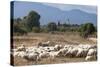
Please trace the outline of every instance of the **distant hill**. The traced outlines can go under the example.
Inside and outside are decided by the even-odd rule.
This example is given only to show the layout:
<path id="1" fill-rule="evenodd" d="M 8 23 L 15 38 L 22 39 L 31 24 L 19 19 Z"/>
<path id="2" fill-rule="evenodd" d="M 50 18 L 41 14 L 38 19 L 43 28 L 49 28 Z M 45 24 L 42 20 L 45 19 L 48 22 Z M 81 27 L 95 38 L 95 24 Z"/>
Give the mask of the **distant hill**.
<path id="1" fill-rule="evenodd" d="M 47 24 L 48 22 L 52 22 L 53 21 L 57 23 L 59 21 L 63 23 L 66 23 L 64 22 L 69 23 L 67 22 L 69 18 L 70 23 L 75 24 L 81 24 L 87 22 L 91 22 L 96 25 L 97 23 L 97 15 L 96 14 L 88 13 L 78 9 L 74 9 L 69 11 L 63 11 L 57 8 L 45 5 L 44 5 L 40 3 L 33 3 L 32 5 L 32 2 L 29 6 L 29 3 L 27 6 L 27 3 L 22 3 L 24 4 L 20 4 L 13 8 L 17 11 L 14 11 L 14 18 L 22 17 L 26 16 L 29 12 L 29 11 L 33 10 L 37 12 L 41 15 L 41 17 L 40 21 L 41 25 Z"/>

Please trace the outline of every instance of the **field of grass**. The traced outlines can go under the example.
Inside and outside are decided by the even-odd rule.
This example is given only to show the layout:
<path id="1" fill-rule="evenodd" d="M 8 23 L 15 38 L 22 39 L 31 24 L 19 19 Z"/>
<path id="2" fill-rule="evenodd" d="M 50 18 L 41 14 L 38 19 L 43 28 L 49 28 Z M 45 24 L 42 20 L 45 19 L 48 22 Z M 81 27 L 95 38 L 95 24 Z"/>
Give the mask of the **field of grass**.
<path id="1" fill-rule="evenodd" d="M 72 32 L 74 33 L 70 32 L 66 32 L 66 33 L 57 34 L 45 33 L 29 33 L 28 35 L 18 36 L 14 36 L 13 38 L 13 42 L 14 48 L 21 46 L 19 45 L 23 43 L 24 45 L 28 47 L 29 46 L 33 46 L 37 45 L 38 42 L 44 42 L 49 40 L 49 41 L 53 42 L 53 45 L 58 44 L 63 44 L 61 45 L 70 44 L 77 45 L 81 43 L 84 44 L 92 44 L 90 45 L 95 44 L 97 44 L 97 42 L 87 39 L 81 38 L 77 32 Z M 59 57 L 55 58 L 55 60 L 52 60 L 47 58 L 42 60 L 43 61 L 34 62 L 30 61 L 30 62 L 22 58 L 18 57 L 14 57 L 14 65 L 27 65 L 36 64 L 34 65 L 41 64 L 52 64 L 61 63 L 65 63 L 80 62 L 87 62 L 83 59 L 85 58 L 73 58 Z"/>
<path id="2" fill-rule="evenodd" d="M 31 33 L 27 35 L 19 36 L 14 36 L 13 39 L 13 43 L 15 44 L 12 44 L 16 47 L 20 46 L 21 43 L 23 43 L 27 46 L 33 46 L 37 44 L 39 42 L 51 41 L 55 43 L 59 43 L 63 45 L 64 44 L 81 44 L 79 43 L 86 44 L 94 44 L 98 43 L 91 40 L 82 38 L 83 37 L 80 37 L 78 33 L 72 32 L 74 33 L 70 32 L 66 32 L 66 33 L 57 34 L 43 33 Z"/>

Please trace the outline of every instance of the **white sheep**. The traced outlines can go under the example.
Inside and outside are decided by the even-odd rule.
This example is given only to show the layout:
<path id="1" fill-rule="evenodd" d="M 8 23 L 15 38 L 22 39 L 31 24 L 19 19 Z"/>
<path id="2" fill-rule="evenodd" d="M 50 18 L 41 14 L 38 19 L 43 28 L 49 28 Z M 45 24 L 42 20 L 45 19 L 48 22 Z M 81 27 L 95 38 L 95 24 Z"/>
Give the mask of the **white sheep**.
<path id="1" fill-rule="evenodd" d="M 55 51 L 54 47 L 44 47 L 44 50 L 48 52 Z"/>
<path id="2" fill-rule="evenodd" d="M 39 55 L 40 58 L 45 58 L 49 57 L 49 53 L 47 52 L 41 51 L 41 53 Z"/>
<path id="3" fill-rule="evenodd" d="M 35 52 L 33 53 L 26 53 L 24 56 L 25 59 L 32 61 L 36 61 L 40 59 L 39 57 L 39 53 Z"/>
<path id="4" fill-rule="evenodd" d="M 87 56 L 93 56 L 97 55 L 97 50 L 95 49 L 89 49 L 88 54 L 87 52 Z"/>
<path id="5" fill-rule="evenodd" d="M 43 47 L 48 46 L 50 45 L 50 41 L 46 41 L 48 42 L 40 42 L 38 43 L 38 47 L 43 46 Z"/>
<path id="6" fill-rule="evenodd" d="M 97 45 L 91 45 L 90 49 L 97 49 Z"/>
<path id="7" fill-rule="evenodd" d="M 63 48 L 59 50 L 59 56 L 65 56 L 65 53 L 69 50 L 67 48 Z"/>
<path id="8" fill-rule="evenodd" d="M 76 48 L 78 47 L 74 48 L 70 51 L 71 55 L 71 57 L 76 57 L 77 51 L 78 53 L 78 48 Z"/>
<path id="9" fill-rule="evenodd" d="M 25 51 L 26 49 L 25 50 L 25 45 L 23 44 L 21 44 L 21 46 L 17 48 L 17 51 Z"/>
<path id="10" fill-rule="evenodd" d="M 69 47 L 67 53 L 66 51 L 65 56 L 70 57 L 72 56 L 71 51 L 73 48 L 74 47 Z"/>
<path id="11" fill-rule="evenodd" d="M 58 55 L 59 53 L 59 51 L 55 51 L 57 52 L 49 52 L 50 58 L 51 59 L 53 60 L 60 55 Z"/>
<path id="12" fill-rule="evenodd" d="M 61 45 L 55 45 L 54 47 L 55 51 L 61 50 L 60 49 L 64 46 Z"/>
<path id="13" fill-rule="evenodd" d="M 64 48 L 68 48 L 69 46 L 68 45 L 64 45 Z"/>
<path id="14" fill-rule="evenodd" d="M 88 53 L 88 49 L 78 48 L 78 53 L 77 51 L 76 57 L 86 57 L 87 53 Z"/>
<path id="15" fill-rule="evenodd" d="M 17 56 L 23 58 L 24 58 L 24 57 L 26 54 L 27 53 L 23 51 L 19 51 L 21 52 L 18 52 Z"/>

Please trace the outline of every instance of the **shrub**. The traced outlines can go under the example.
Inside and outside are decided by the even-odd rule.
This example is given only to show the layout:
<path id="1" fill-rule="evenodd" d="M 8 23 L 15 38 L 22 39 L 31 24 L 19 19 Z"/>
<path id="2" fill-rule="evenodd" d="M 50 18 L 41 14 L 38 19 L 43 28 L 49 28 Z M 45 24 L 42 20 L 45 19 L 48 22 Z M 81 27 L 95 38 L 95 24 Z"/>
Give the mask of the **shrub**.
<path id="1" fill-rule="evenodd" d="M 36 27 L 33 27 L 32 30 L 33 32 L 38 33 L 40 32 L 40 28 Z"/>

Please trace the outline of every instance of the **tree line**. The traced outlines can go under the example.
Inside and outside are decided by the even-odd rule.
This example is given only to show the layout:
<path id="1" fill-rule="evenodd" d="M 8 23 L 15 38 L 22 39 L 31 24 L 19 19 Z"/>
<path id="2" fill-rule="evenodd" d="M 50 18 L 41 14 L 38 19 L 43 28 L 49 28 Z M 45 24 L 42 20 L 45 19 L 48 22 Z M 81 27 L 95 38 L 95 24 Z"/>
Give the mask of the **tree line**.
<path id="1" fill-rule="evenodd" d="M 56 22 L 50 22 L 46 25 L 40 25 L 40 21 L 39 21 L 41 17 L 36 11 L 30 11 L 28 15 L 23 17 L 24 18 L 20 18 L 12 19 L 11 23 L 13 23 L 13 33 L 16 34 L 20 34 L 18 35 L 22 34 L 20 35 L 27 34 L 29 32 L 33 32 L 37 33 L 44 32 L 49 33 L 47 32 L 52 32 L 52 33 L 56 31 L 60 32 L 64 32 L 68 31 L 73 32 L 80 32 L 80 34 L 82 37 L 86 37 L 91 34 L 92 34 L 97 31 L 96 27 L 90 22 L 88 22 L 84 24 L 79 25 L 77 24 L 63 23 L 62 24 L 59 20 L 56 24 Z M 69 23 L 69 18 L 68 21 Z"/>

